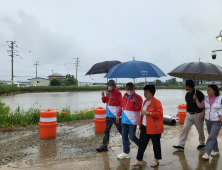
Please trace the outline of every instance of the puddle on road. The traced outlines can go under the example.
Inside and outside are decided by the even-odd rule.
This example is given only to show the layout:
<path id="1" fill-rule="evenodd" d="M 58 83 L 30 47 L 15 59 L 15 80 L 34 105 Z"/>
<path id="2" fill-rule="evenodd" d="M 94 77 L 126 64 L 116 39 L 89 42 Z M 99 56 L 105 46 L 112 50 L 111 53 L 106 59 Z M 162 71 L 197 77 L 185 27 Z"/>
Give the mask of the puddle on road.
<path id="1" fill-rule="evenodd" d="M 58 126 L 57 129 L 57 133 L 71 133 L 69 136 L 69 138 L 72 138 L 72 132 L 74 136 L 75 135 L 77 137 L 90 137 L 94 135 L 95 135 L 94 123 L 90 123 L 90 124 L 79 126 L 81 127 L 67 126 Z"/>
<path id="2" fill-rule="evenodd" d="M 29 136 L 29 135 L 37 133 L 38 132 L 26 131 L 25 132 L 23 131 L 19 132 L 13 131 L 9 132 L 0 132 L 0 143 L 6 142 L 12 140 L 18 140 L 19 138 Z"/>
<path id="3" fill-rule="evenodd" d="M 23 150 L 22 151 L 24 154 L 27 153 L 29 154 L 22 159 L 22 160 L 35 159 L 35 158 L 40 159 L 44 159 L 56 157 L 73 156 L 86 156 L 93 153 L 94 152 L 94 148 L 92 152 L 92 148 L 87 150 L 88 146 L 84 146 L 84 149 L 77 147 L 79 146 L 77 142 L 76 143 L 76 139 L 82 139 L 81 142 L 85 143 L 85 139 L 87 144 L 88 142 L 87 140 L 91 141 L 91 138 L 102 138 L 104 134 L 102 133 L 95 133 L 94 125 L 95 124 L 91 123 L 89 124 L 83 125 L 78 127 L 70 126 L 58 126 L 57 129 L 57 137 L 53 139 L 45 140 L 40 139 L 38 143 Z M 111 134 L 112 139 L 115 134 L 113 131 Z M 117 139 L 117 138 L 110 140 L 110 142 Z"/>

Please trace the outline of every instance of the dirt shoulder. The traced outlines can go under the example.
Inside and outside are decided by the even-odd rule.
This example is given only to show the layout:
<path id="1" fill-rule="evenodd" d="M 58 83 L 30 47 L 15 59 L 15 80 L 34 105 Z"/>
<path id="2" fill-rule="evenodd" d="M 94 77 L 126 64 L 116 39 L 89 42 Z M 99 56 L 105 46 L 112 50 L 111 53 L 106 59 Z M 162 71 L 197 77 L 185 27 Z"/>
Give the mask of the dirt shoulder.
<path id="1" fill-rule="evenodd" d="M 97 152 L 94 150 L 99 147 L 101 142 L 103 138 L 103 134 L 95 133 L 94 128 L 94 123 L 93 119 L 87 119 L 83 120 L 78 120 L 67 122 L 59 123 L 57 129 L 57 137 L 53 139 L 43 140 L 39 138 L 39 129 L 37 125 L 17 128 L 12 131 L 5 131 L 4 129 L 0 129 L 0 134 L 1 138 L 0 143 L 0 165 L 10 165 L 11 163 L 15 163 L 19 166 L 19 163 L 24 163 L 33 165 L 38 163 L 42 163 L 50 161 L 62 162 L 67 161 L 88 160 L 92 158 Z M 111 130 L 109 148 L 116 147 L 122 147 L 122 141 L 121 136 L 118 132 L 114 125 Z M 165 126 L 165 131 L 163 135 L 161 140 L 165 140 L 174 136 L 174 131 L 175 127 Z M 135 148 L 137 147 L 132 141 L 131 148 Z M 137 131 L 137 136 L 139 136 L 139 131 Z"/>

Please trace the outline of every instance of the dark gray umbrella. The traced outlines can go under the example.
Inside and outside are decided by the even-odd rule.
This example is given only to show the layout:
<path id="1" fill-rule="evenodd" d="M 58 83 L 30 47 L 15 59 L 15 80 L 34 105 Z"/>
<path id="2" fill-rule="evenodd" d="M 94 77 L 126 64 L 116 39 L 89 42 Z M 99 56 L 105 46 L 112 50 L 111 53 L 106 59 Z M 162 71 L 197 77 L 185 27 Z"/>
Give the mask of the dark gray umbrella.
<path id="1" fill-rule="evenodd" d="M 99 74 L 104 73 L 108 73 L 109 70 L 114 66 L 122 62 L 118 61 L 114 60 L 115 61 L 106 61 L 94 64 L 91 68 L 85 75 Z"/>
<path id="2" fill-rule="evenodd" d="M 218 81 L 222 81 L 222 67 L 219 66 L 211 63 L 199 62 L 193 62 L 189 63 L 185 63 L 177 67 L 172 71 L 169 73 L 168 74 L 168 75 L 180 78 L 186 79 L 199 80 Z"/>

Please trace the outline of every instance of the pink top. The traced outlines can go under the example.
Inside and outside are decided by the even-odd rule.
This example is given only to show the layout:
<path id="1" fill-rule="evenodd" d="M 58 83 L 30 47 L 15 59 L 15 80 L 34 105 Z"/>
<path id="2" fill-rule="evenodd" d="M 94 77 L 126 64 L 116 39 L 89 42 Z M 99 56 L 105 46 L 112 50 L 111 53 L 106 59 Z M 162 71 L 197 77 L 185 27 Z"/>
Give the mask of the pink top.
<path id="1" fill-rule="evenodd" d="M 213 104 L 217 96 L 209 96 L 209 102 L 210 106 Z M 201 106 L 198 108 L 204 108 L 205 107 L 204 100 L 204 98 L 201 103 Z"/>

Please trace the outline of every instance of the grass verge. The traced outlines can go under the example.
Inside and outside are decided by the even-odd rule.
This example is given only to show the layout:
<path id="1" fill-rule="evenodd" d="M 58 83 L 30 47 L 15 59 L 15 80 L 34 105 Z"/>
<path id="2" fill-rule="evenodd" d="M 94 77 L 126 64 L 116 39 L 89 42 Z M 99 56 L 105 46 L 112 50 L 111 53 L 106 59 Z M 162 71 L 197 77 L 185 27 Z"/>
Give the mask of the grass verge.
<path id="1" fill-rule="evenodd" d="M 40 120 L 40 114 L 41 110 L 33 108 L 31 108 L 27 111 L 21 110 L 19 106 L 17 108 L 15 111 L 16 112 L 12 112 L 9 106 L 7 106 L 4 102 L 0 101 L 0 128 L 5 128 L 9 130 L 11 130 L 15 127 L 21 126 L 34 125 L 38 124 Z M 57 112 L 57 122 L 63 122 L 81 119 L 92 118 L 94 117 L 94 111 L 87 112 L 85 113 L 77 112 L 80 114 L 70 114 L 70 109 L 68 106 L 67 108 L 63 108 L 62 111 L 67 113 L 61 113 Z"/>

